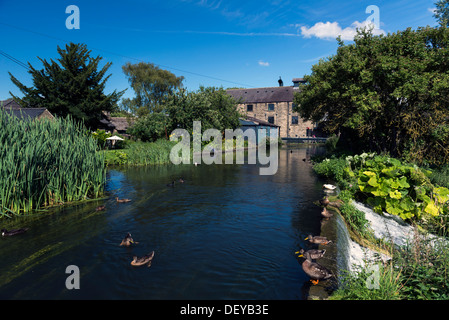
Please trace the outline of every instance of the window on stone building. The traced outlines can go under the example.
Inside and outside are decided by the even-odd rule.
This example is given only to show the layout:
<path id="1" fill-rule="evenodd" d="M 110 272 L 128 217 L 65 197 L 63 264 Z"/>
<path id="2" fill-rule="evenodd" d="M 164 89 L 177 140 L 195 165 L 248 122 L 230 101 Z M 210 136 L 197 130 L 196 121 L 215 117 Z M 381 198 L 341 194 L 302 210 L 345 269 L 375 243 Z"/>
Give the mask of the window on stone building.
<path id="1" fill-rule="evenodd" d="M 253 105 L 247 105 L 247 112 L 252 112 L 253 110 Z"/>
<path id="2" fill-rule="evenodd" d="M 273 104 L 268 104 L 268 111 L 274 111 L 275 105 Z"/>
<path id="3" fill-rule="evenodd" d="M 269 116 L 268 118 L 268 122 L 272 124 L 274 124 L 274 117 L 273 116 Z"/>
<path id="4" fill-rule="evenodd" d="M 292 116 L 292 124 L 298 124 L 298 120 L 299 122 L 298 117 L 298 116 Z"/>

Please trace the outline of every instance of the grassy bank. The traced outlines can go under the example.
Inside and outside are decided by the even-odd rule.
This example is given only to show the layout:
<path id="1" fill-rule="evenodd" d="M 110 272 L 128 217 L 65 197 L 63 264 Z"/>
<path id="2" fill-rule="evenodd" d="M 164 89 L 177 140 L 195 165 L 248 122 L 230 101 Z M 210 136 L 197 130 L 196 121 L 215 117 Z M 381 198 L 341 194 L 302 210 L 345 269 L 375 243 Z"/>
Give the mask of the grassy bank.
<path id="1" fill-rule="evenodd" d="M 170 163 L 170 153 L 171 149 L 176 143 L 162 139 L 155 142 L 139 142 L 129 143 L 126 149 L 108 150 L 101 151 L 103 152 L 105 159 L 106 166 L 116 165 L 135 166 L 140 166 Z"/>
<path id="2" fill-rule="evenodd" d="M 319 176 L 334 181 L 343 190 L 338 197 L 344 202 L 340 210 L 353 239 L 361 245 L 388 252 L 393 259 L 385 264 L 378 263 L 379 286 L 373 289 L 366 284 L 373 279 L 373 265 L 367 265 L 353 273 L 346 273 L 342 279 L 342 286 L 332 295 L 331 299 L 449 299 L 449 244 L 442 241 L 434 245 L 418 235 L 404 247 L 399 248 L 375 238 L 363 213 L 355 208 L 351 203 L 352 199 L 368 204 L 378 213 L 387 212 L 400 217 L 406 222 L 414 225 L 424 233 L 431 232 L 447 239 L 449 190 L 438 183 L 449 180 L 444 175 L 445 169 L 431 170 L 385 156 L 370 154 L 363 154 L 355 156 L 335 156 L 322 160 L 314 165 L 314 170 Z"/>
<path id="3" fill-rule="evenodd" d="M 2 217 L 9 217 L 26 213 L 46 207 L 100 196 L 103 192 L 106 175 L 103 153 L 97 152 L 97 143 L 86 132 L 83 126 L 76 124 L 73 120 L 60 118 L 52 120 L 24 121 L 2 112 L 0 116 L 0 124 L 2 128 L 0 135 L 0 210 Z"/>

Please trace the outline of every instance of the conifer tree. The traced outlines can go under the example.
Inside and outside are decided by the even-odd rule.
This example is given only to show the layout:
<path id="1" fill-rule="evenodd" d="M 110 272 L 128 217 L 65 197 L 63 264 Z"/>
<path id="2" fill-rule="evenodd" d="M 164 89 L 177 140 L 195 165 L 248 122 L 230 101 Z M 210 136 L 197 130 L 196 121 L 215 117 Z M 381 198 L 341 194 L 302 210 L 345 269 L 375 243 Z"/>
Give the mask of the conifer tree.
<path id="1" fill-rule="evenodd" d="M 10 92 L 13 98 L 24 107 L 40 107 L 47 108 L 52 114 L 63 117 L 70 115 L 75 119 L 83 121 L 87 127 L 92 129 L 97 127 L 102 117 L 102 111 L 112 111 L 124 91 L 119 92 L 115 90 L 109 94 L 104 93 L 106 82 L 111 75 L 104 76 L 111 65 L 110 61 L 99 70 L 99 65 L 103 57 L 92 57 L 86 45 L 70 43 L 63 49 L 58 46 L 57 50 L 60 56 L 56 61 L 52 60 L 48 61 L 38 57 L 44 68 L 40 70 L 36 69 L 29 63 L 29 72 L 32 76 L 33 86 L 29 88 L 23 84 L 10 73 L 11 80 L 20 90 L 24 95 L 23 99 L 15 96 Z"/>

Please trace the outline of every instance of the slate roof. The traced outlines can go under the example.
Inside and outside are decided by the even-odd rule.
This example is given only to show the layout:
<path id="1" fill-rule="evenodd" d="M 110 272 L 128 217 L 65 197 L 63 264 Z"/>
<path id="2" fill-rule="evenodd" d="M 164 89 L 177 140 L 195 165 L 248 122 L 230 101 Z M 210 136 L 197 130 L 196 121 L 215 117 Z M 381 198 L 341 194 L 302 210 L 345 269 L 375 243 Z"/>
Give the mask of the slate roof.
<path id="1" fill-rule="evenodd" d="M 0 106 L 3 110 L 11 115 L 15 116 L 20 119 L 24 120 L 28 120 L 38 118 L 46 112 L 45 116 L 49 118 L 54 118 L 52 114 L 45 108 L 22 108 L 20 104 L 11 98 L 0 102 Z"/>
<path id="2" fill-rule="evenodd" d="M 242 99 L 242 103 L 265 103 L 288 102 L 293 102 L 293 86 L 284 86 L 282 87 L 270 87 L 262 88 L 240 89 L 232 89 L 226 90 L 234 99 L 238 100 Z"/>
<path id="3" fill-rule="evenodd" d="M 273 124 L 266 121 L 262 120 L 252 117 L 247 117 L 244 119 L 239 119 L 240 121 L 240 125 L 243 126 L 253 126 L 258 125 L 274 127 L 280 127 L 279 125 Z"/>
<path id="4" fill-rule="evenodd" d="M 3 110 L 11 115 L 13 115 L 20 119 L 25 120 L 27 120 L 37 118 L 41 116 L 47 109 L 45 108 L 4 108 Z"/>

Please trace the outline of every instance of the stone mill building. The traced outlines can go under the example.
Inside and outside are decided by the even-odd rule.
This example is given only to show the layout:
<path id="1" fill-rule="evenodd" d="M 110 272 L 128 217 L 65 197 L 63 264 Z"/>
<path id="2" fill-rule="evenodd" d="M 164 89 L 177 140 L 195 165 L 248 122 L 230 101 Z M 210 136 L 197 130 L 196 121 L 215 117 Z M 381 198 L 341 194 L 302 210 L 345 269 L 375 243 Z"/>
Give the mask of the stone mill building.
<path id="1" fill-rule="evenodd" d="M 238 108 L 240 112 L 248 117 L 258 119 L 279 126 L 279 133 L 281 138 L 302 138 L 311 137 L 316 134 L 316 124 L 309 121 L 304 121 L 300 118 L 299 114 L 293 111 L 293 102 L 294 92 L 301 90 L 301 86 L 305 81 L 301 78 L 294 78 L 292 86 L 284 86 L 281 79 L 278 80 L 280 86 L 274 87 L 270 87 L 243 89 L 228 89 L 226 92 L 239 101 Z"/>

